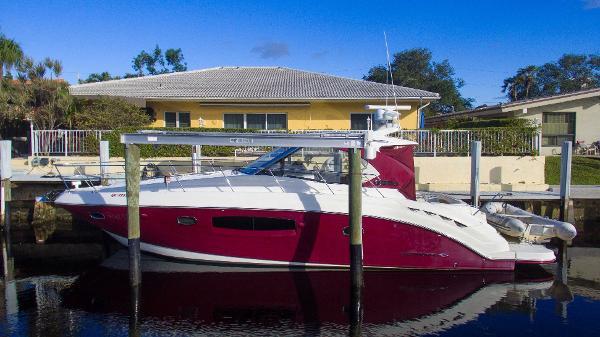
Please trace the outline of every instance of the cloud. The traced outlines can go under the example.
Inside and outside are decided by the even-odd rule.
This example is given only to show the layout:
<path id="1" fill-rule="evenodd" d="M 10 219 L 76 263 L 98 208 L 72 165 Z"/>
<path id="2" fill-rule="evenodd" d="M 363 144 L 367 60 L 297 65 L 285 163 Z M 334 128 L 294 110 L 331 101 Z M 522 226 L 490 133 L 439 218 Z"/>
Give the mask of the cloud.
<path id="1" fill-rule="evenodd" d="M 289 49 L 287 44 L 282 42 L 267 42 L 256 46 L 251 49 L 251 52 L 259 54 L 260 57 L 264 59 L 270 59 L 268 58 L 277 59 L 285 56 L 289 56 Z"/>
<path id="2" fill-rule="evenodd" d="M 315 59 L 321 59 L 325 57 L 328 53 L 328 51 L 319 51 L 311 54 L 311 57 Z"/>
<path id="3" fill-rule="evenodd" d="M 600 0 L 583 0 L 585 9 L 596 9 L 600 8 Z"/>

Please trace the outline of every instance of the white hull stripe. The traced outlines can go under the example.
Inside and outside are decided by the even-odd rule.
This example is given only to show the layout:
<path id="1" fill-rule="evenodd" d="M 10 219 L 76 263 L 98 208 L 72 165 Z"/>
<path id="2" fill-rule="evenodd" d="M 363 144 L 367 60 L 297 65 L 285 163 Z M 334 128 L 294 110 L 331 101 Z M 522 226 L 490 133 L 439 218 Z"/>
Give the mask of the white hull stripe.
<path id="1" fill-rule="evenodd" d="M 140 242 L 140 249 L 143 251 L 164 256 L 188 260 L 211 262 L 258 265 L 275 266 L 302 267 L 323 267 L 348 268 L 348 265 L 326 264 L 307 263 L 257 259 L 243 258 L 192 252 L 186 251 Z M 104 231 L 117 240 L 121 245 L 128 246 L 128 239 L 106 231 Z"/>

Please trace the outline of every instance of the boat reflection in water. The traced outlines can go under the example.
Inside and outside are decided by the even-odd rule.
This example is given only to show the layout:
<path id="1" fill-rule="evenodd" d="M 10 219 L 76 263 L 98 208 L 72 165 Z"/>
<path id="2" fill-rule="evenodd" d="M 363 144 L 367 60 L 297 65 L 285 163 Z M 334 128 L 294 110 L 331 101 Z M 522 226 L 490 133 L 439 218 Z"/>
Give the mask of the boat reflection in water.
<path id="1" fill-rule="evenodd" d="M 311 328 L 319 332 L 325 326 L 347 329 L 351 303 L 350 280 L 348 271 L 283 271 L 279 269 L 256 269 L 191 265 L 145 257 L 142 263 L 144 272 L 142 280 L 140 306 L 142 329 L 163 329 L 176 321 L 178 328 L 187 325 L 197 331 L 215 332 L 232 327 L 265 328 L 270 334 L 279 332 L 270 328 L 283 326 L 287 329 Z M 494 272 L 463 272 L 459 273 L 431 272 L 367 271 L 364 275 L 365 286 L 362 292 L 362 328 L 376 334 L 409 334 L 432 333 L 471 321 L 490 308 L 498 310 L 507 305 L 535 311 L 535 299 L 551 297 L 557 291 L 551 274 L 538 270 L 534 273 Z M 104 266 L 83 275 L 63 294 L 63 306 L 95 313 L 114 313 L 128 315 L 131 306 L 126 252 L 108 260 L 110 267 Z"/>

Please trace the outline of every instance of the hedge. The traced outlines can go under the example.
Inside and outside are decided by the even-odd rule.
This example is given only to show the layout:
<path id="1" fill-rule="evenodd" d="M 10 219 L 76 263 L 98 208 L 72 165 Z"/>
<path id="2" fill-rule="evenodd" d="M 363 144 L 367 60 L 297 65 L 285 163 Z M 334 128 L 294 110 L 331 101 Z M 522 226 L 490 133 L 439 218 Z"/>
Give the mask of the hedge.
<path id="1" fill-rule="evenodd" d="M 178 131 L 183 132 L 187 131 L 202 132 L 225 132 L 252 133 L 258 130 L 246 129 L 205 128 L 153 128 L 145 127 L 143 128 L 126 128 L 114 130 L 102 135 L 102 140 L 109 141 L 110 156 L 115 157 L 125 157 L 125 149 L 123 145 L 120 141 L 120 135 L 124 133 L 132 133 L 141 130 L 174 131 Z M 145 145 L 140 145 L 140 155 L 142 158 L 163 157 L 187 157 L 191 156 L 192 150 L 192 146 L 188 145 Z M 233 156 L 236 147 L 232 146 L 214 146 L 206 145 L 202 147 L 202 155 L 214 157 L 223 156 Z M 94 149 L 99 149 L 99 140 L 92 136 L 85 140 L 89 144 L 87 148 Z"/>
<path id="2" fill-rule="evenodd" d="M 446 129 L 473 129 L 496 128 L 528 128 L 532 127 L 531 121 L 527 119 L 517 118 L 510 118 L 488 119 L 462 119 L 458 118 L 456 119 L 452 119 L 447 122 Z"/>

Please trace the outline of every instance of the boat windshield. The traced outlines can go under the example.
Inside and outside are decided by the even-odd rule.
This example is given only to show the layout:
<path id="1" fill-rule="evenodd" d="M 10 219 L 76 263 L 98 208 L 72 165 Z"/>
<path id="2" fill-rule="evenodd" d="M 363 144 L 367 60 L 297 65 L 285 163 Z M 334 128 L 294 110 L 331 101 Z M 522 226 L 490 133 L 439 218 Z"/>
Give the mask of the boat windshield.
<path id="1" fill-rule="evenodd" d="M 267 175 L 282 176 L 311 180 L 324 181 L 330 183 L 345 183 L 348 175 L 348 159 L 345 151 L 319 148 L 309 148 L 285 147 L 283 148 L 278 148 L 262 156 L 239 171 L 245 174 L 252 175 L 258 175 L 263 174 Z M 361 159 L 363 167 L 363 174 L 372 178 L 379 175 L 377 171 L 370 165 L 366 161 Z"/>
<path id="2" fill-rule="evenodd" d="M 253 175 L 257 174 L 266 169 L 272 166 L 272 165 L 296 152 L 301 148 L 298 147 L 281 147 L 274 150 L 263 155 L 253 162 L 239 170 L 244 174 Z"/>

